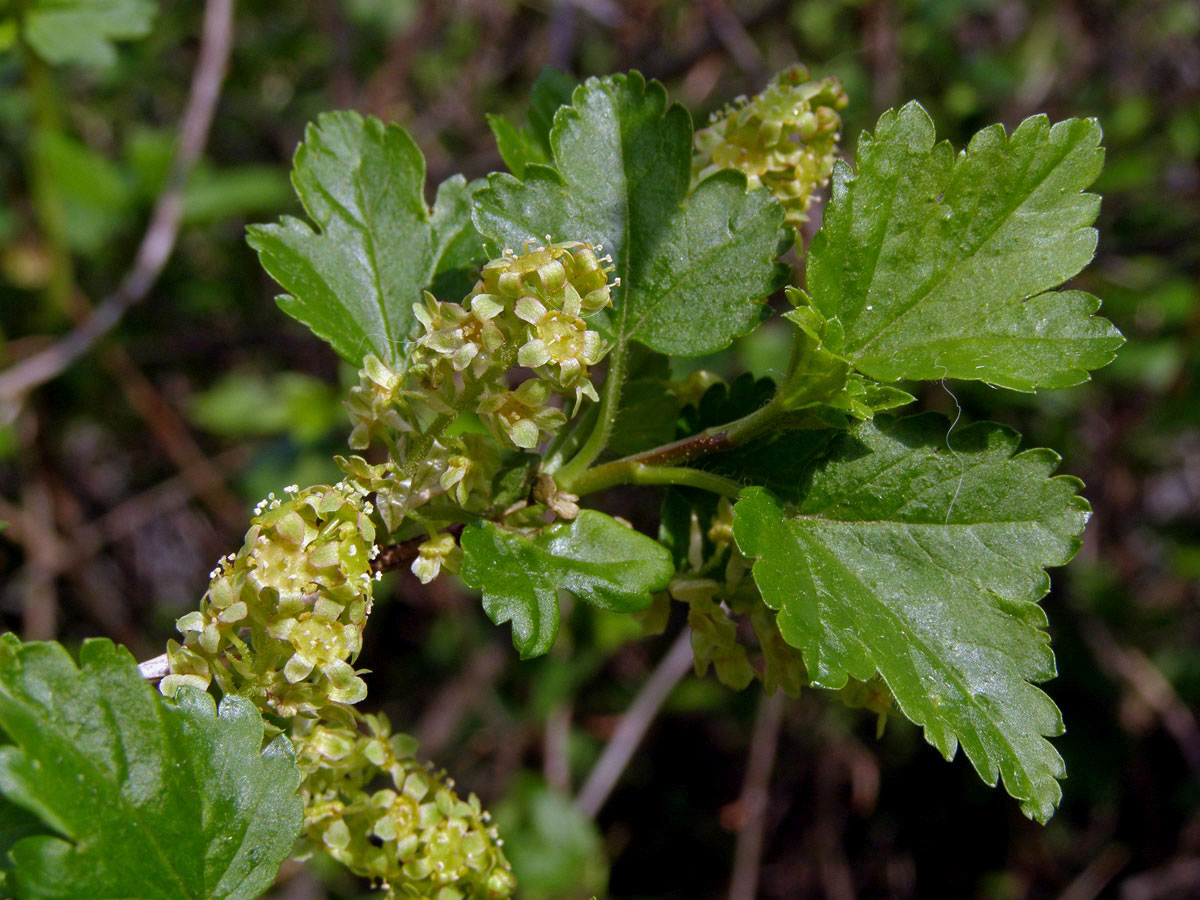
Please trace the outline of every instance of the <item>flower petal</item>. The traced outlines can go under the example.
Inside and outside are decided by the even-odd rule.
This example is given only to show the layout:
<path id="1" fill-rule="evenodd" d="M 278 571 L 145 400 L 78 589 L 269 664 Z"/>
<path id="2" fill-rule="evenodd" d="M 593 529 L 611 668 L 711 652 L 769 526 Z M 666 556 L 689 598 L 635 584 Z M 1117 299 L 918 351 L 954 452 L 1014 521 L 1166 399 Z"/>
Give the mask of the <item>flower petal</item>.
<path id="1" fill-rule="evenodd" d="M 521 319 L 531 324 L 537 324 L 546 315 L 547 311 L 546 307 L 539 301 L 535 298 L 530 296 L 524 296 L 519 299 L 515 306 L 515 314 Z"/>
<path id="2" fill-rule="evenodd" d="M 518 355 L 518 362 L 522 367 L 535 368 L 544 365 L 550 360 L 550 353 L 544 341 L 540 339 L 535 339 L 528 342 L 520 348 Z"/>

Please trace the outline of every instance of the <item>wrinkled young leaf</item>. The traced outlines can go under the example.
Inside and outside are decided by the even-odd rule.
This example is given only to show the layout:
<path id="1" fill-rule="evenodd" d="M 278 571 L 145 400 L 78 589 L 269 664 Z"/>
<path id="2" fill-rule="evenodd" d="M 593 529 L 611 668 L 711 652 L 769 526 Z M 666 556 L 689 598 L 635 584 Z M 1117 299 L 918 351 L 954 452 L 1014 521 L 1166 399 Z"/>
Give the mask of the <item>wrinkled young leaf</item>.
<path id="1" fill-rule="evenodd" d="M 1052 126 L 1044 115 L 1026 119 L 1010 137 L 999 124 L 977 132 L 964 153 L 956 154 L 947 142 L 935 143 L 934 124 L 916 101 L 882 116 L 873 135 L 865 133 L 859 144 L 854 171 L 843 162 L 837 165 L 822 228 L 809 247 L 807 281 L 815 305 L 827 317 L 838 317 L 845 331 L 842 353 L 861 372 L 878 380 L 959 378 L 979 380 L 1022 391 L 1070 386 L 1087 380 L 1089 370 L 1108 364 L 1123 339 L 1108 321 L 1094 315 L 1101 302 L 1083 291 L 1053 291 L 1092 260 L 1097 238 L 1092 225 L 1099 208 L 1099 196 L 1082 192 L 1099 174 L 1103 161 L 1100 125 L 1094 120 L 1069 119 Z"/>
<path id="2" fill-rule="evenodd" d="M 629 613 L 646 608 L 651 603 L 651 592 L 664 589 L 675 571 L 669 552 L 657 542 L 599 512 L 586 509 L 572 522 L 556 522 L 530 537 L 504 530 L 490 521 L 477 521 L 464 529 L 461 539 L 463 554 L 462 578 L 467 585 L 482 591 L 484 609 L 495 624 L 512 621 L 513 644 L 525 659 L 546 653 L 554 643 L 558 627 L 557 591 L 561 588 L 602 609 Z"/>
<path id="3" fill-rule="evenodd" d="M 801 649 L 813 685 L 839 690 L 851 677 L 866 682 L 879 672 L 907 717 L 924 728 L 926 739 L 950 759 L 960 743 L 984 781 L 994 785 L 998 774 L 1027 815 L 1046 822 L 1059 801 L 1063 762 L 1045 737 L 1062 733 L 1062 718 L 1052 701 L 1033 685 L 1056 675 L 1043 612 L 1037 602 L 1050 588 L 1044 566 L 1063 565 L 1073 556 L 1090 510 L 1074 477 L 1050 477 L 1060 458 L 1043 448 L 1016 454 L 1018 435 L 987 422 L 950 434 L 942 416 L 866 422 L 835 440 L 823 460 L 814 463 L 801 478 L 800 500 L 789 509 L 763 488 L 749 488 L 735 507 L 735 537 L 743 553 L 756 559 L 752 572 L 768 605 L 779 610 L 778 625 L 786 641 Z"/>
<path id="4" fill-rule="evenodd" d="M 412 309 L 424 289 L 471 266 L 481 243 L 469 221 L 470 188 L 460 175 L 441 184 L 432 211 L 424 203 L 425 165 L 421 151 L 403 129 L 350 111 L 323 114 L 310 126 L 294 157 L 292 181 L 305 209 L 319 230 L 296 218 L 284 217 L 279 224 L 250 226 L 247 237 L 268 273 L 289 293 L 277 298 L 281 308 L 327 341 L 346 360 L 357 366 L 368 352 L 395 366 L 400 360 L 414 319 Z"/>
<path id="5" fill-rule="evenodd" d="M 54 834 L 19 839 L 10 850 L 15 869 L 9 876 L 17 897 L 71 900 L 253 900 L 269 887 L 281 862 L 289 855 L 302 823 L 302 805 L 297 793 L 300 778 L 288 740 L 282 735 L 262 750 L 263 722 L 253 705 L 242 697 L 226 697 L 218 711 L 210 695 L 185 688 L 177 701 L 167 701 L 142 679 L 129 652 L 103 639 L 84 642 L 78 668 L 61 646 L 54 643 L 21 644 L 8 634 L 0 639 L 0 723 L 10 743 L 0 747 L 0 790 L 8 800 L 36 814 Z"/>
<path id="6" fill-rule="evenodd" d="M 905 405 L 917 399 L 906 391 L 868 379 L 852 369 L 849 361 L 829 348 L 843 345 L 842 324 L 836 319 L 826 319 L 811 303 L 804 291 L 788 286 L 786 293 L 794 308 L 782 314 L 795 328 L 791 358 L 775 400 L 791 412 L 808 411 L 811 418 L 838 427 L 847 427 L 852 419 L 867 420 L 877 413 Z"/>
<path id="7" fill-rule="evenodd" d="M 24 36 L 32 48 L 45 60 L 54 65 L 74 63 L 98 67 L 110 66 L 116 60 L 116 49 L 113 42 L 144 37 L 150 30 L 158 8 L 153 0 L 32 0 L 26 8 L 23 25 Z"/>
<path id="8" fill-rule="evenodd" d="M 788 270 L 775 261 L 786 240 L 782 208 L 764 190 L 747 193 L 745 176 L 734 170 L 721 171 L 700 184 L 690 196 L 692 123 L 689 114 L 676 103 L 668 107 L 664 86 L 634 73 L 589 80 L 575 91 L 572 105 L 558 110 L 550 136 L 554 166 L 526 164 L 523 181 L 509 174 L 492 174 L 488 187 L 475 195 L 475 227 L 499 247 L 519 248 L 528 239 L 583 240 L 601 244 L 612 256 L 621 285 L 613 291 L 614 309 L 605 321 L 598 315 L 592 323 L 617 345 L 633 339 L 664 354 L 698 356 L 717 351 L 755 327 L 763 318 L 761 299 L 784 284 Z"/>

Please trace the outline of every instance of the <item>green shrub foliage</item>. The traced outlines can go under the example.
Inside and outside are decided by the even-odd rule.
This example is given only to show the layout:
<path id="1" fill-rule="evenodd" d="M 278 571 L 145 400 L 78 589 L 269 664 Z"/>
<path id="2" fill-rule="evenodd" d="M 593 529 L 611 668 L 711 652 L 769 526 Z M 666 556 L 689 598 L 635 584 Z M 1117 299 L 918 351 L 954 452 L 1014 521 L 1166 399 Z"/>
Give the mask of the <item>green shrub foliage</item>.
<path id="1" fill-rule="evenodd" d="M 199 608 L 179 619 L 159 700 L 129 686 L 126 702 L 184 741 L 218 741 L 257 707 L 269 747 L 242 747 L 239 766 L 294 767 L 304 808 L 297 856 L 322 850 L 396 897 L 473 900 L 509 898 L 516 884 L 489 813 L 417 757 L 416 743 L 360 708 L 369 682 L 353 666 L 369 630 L 374 579 L 402 559 L 422 582 L 459 573 L 525 658 L 547 653 L 558 634 L 561 592 L 603 609 L 632 613 L 685 604 L 697 667 L 738 690 L 757 680 L 767 692 L 824 689 L 879 715 L 907 717 L 948 760 L 960 744 L 984 782 L 1001 782 L 1028 816 L 1045 823 L 1059 802 L 1063 762 L 1048 739 L 1063 731 L 1057 707 L 1037 686 L 1056 673 L 1039 601 L 1050 588 L 1045 568 L 1069 561 L 1090 510 L 1050 449 L 1020 449 L 1018 434 L 989 422 L 956 429 L 936 414 L 904 415 L 913 381 L 961 378 L 1019 391 L 1074 386 L 1111 359 L 1123 338 L 1097 311 L 1096 297 L 1060 287 L 1092 258 L 1098 197 L 1085 192 L 1102 165 L 1097 122 L 1029 118 L 1010 135 L 999 125 L 982 129 L 962 152 L 936 140 L 933 122 L 917 102 L 887 112 L 858 140 L 855 166 L 835 159 L 846 96 L 838 82 L 793 66 L 695 131 L 689 113 L 637 73 L 590 79 L 570 92 L 558 72 L 539 81 L 529 127 L 491 118 L 509 173 L 443 182 L 427 207 L 423 156 L 404 130 L 348 111 L 320 116 L 297 151 L 292 179 L 309 218 L 251 227 L 249 241 L 285 292 L 278 303 L 362 372 L 345 401 L 352 427 L 339 485 L 286 488 L 259 504 L 242 548 L 219 561 Z M 79 670 L 54 651 L 0 644 L 0 722 L 15 743 L 0 754 L 0 791 L 70 839 L 79 836 L 27 789 L 28 760 L 48 751 L 17 715 L 31 678 L 79 679 Z M 703 371 L 675 380 L 669 358 L 710 355 L 758 328 L 778 308 L 793 340 L 789 365 L 776 379 L 724 381 Z M 652 536 L 586 505 L 596 493 L 629 484 L 665 488 L 660 530 Z M 40 884 L 29 868 L 51 839 L 28 835 L 14 844 L 12 884 Z M 797 231 L 832 178 L 822 225 L 806 252 Z M 89 644 L 83 670 L 99 677 L 128 665 Z M 223 697 L 220 716 L 198 699 L 206 689 Z M 129 852 L 141 835 L 111 836 Z M 66 709 L 36 713 L 61 725 Z M 782 260 L 794 248 L 804 275 Z"/>

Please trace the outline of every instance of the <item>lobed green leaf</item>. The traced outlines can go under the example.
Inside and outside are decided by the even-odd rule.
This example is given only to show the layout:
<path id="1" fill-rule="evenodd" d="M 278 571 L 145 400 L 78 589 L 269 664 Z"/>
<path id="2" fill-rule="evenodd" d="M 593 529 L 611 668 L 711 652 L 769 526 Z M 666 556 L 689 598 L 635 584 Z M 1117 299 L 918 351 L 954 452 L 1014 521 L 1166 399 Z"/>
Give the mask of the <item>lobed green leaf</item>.
<path id="1" fill-rule="evenodd" d="M 51 900 L 252 900 L 267 889 L 293 846 L 302 824 L 302 804 L 297 794 L 300 778 L 288 739 L 280 735 L 263 750 L 263 721 L 254 706 L 242 696 L 225 697 L 218 710 L 210 695 L 184 688 L 176 702 L 163 699 L 139 674 L 132 656 L 105 639 L 84 641 L 78 667 L 60 645 L 53 643 L 20 644 L 12 635 L 0 637 L 0 724 L 9 743 L 0 747 L 0 790 L 12 806 L 0 805 L 0 830 L 30 824 L 7 814 L 15 807 L 34 814 L 52 833 L 21 837 L 9 849 L 14 868 L 8 877 L 17 897 Z"/>
<path id="2" fill-rule="evenodd" d="M 855 172 L 845 162 L 837 165 L 822 228 L 812 242 L 807 261 L 807 279 L 814 303 L 827 318 L 837 317 L 844 328 L 843 354 L 860 372 L 879 380 L 960 378 L 978 380 L 1022 391 L 1070 386 L 1088 379 L 1088 371 L 1110 362 L 1124 338 L 1107 320 L 1094 315 L 1101 301 L 1081 291 L 1052 291 L 1077 273 L 1092 259 L 1097 239 L 1093 225 L 1100 198 L 1085 192 L 1104 164 L 1100 125 L 1094 120 L 1069 119 L 1051 126 L 1045 115 L 1026 119 L 1010 137 L 999 124 L 976 133 L 965 152 L 956 155 L 948 142 L 936 143 L 933 122 L 916 101 L 881 116 L 874 134 L 864 134 L 858 148 Z"/>
<path id="3" fill-rule="evenodd" d="M 539 74 L 530 89 L 530 106 L 527 126 L 518 127 L 499 114 L 487 114 L 487 121 L 495 137 L 498 149 L 505 164 L 516 177 L 523 178 L 525 168 L 529 163 L 550 164 L 552 156 L 550 133 L 556 111 L 562 106 L 570 104 L 576 81 L 567 73 L 552 67 L 546 67 Z"/>
<path id="4" fill-rule="evenodd" d="M 1053 702 L 1032 684 L 1054 677 L 1055 665 L 1039 600 L 1050 588 L 1045 566 L 1065 564 L 1075 552 L 1090 510 L 1074 477 L 1050 477 L 1059 460 L 1052 451 L 1040 449 L 1015 454 L 1019 438 L 1013 431 L 988 422 L 949 435 L 941 416 L 927 415 L 897 420 L 876 419 L 834 439 L 825 457 L 812 462 L 799 478 L 796 505 L 787 507 L 764 488 L 749 488 L 735 507 L 734 535 L 743 553 L 756 559 L 752 572 L 788 643 L 800 649 L 814 686 L 840 690 L 850 677 L 865 682 L 880 674 L 903 712 L 949 760 L 960 742 L 982 779 L 995 785 L 998 774 L 1027 815 L 1045 822 L 1061 798 L 1062 759 L 1045 738 L 1063 732 L 1061 717 Z"/>
<path id="5" fill-rule="evenodd" d="M 470 287 L 470 279 L 462 274 L 476 262 L 481 243 L 470 221 L 470 185 L 459 175 L 441 184 L 432 211 L 424 203 L 425 163 L 420 150 L 403 129 L 351 111 L 324 114 L 309 126 L 295 156 L 291 180 L 308 214 L 319 230 L 294 217 L 284 217 L 278 224 L 250 226 L 247 237 L 268 273 L 288 292 L 277 299 L 281 308 L 331 344 L 337 353 L 356 366 L 371 352 L 395 368 L 403 357 L 414 317 L 412 307 L 430 285 Z"/>
<path id="6" fill-rule="evenodd" d="M 788 269 L 775 261 L 788 241 L 781 206 L 764 191 L 747 192 L 745 176 L 732 170 L 720 172 L 700 184 L 690 196 L 692 123 L 689 115 L 678 103 L 669 105 L 663 85 L 632 73 L 587 81 L 574 92 L 572 104 L 557 111 L 549 137 L 553 166 L 526 163 L 522 180 L 507 174 L 490 175 L 488 186 L 475 195 L 475 225 L 498 249 L 545 239 L 590 241 L 611 253 L 621 285 L 613 291 L 614 310 L 594 325 L 617 345 L 633 339 L 659 352 L 682 356 L 698 356 L 717 351 L 758 325 L 765 311 L 760 301 L 785 283 Z"/>
<path id="7" fill-rule="evenodd" d="M 503 529 L 489 521 L 476 521 L 463 530 L 461 544 L 464 556 L 461 576 L 467 585 L 482 591 L 484 609 L 495 624 L 512 621 L 513 644 L 525 659 L 546 653 L 554 643 L 558 628 L 557 590 L 563 589 L 602 609 L 629 613 L 647 608 L 651 601 L 651 592 L 664 589 L 675 571 L 670 554 L 661 544 L 596 510 L 583 510 L 574 521 L 551 524 L 530 537 Z"/>

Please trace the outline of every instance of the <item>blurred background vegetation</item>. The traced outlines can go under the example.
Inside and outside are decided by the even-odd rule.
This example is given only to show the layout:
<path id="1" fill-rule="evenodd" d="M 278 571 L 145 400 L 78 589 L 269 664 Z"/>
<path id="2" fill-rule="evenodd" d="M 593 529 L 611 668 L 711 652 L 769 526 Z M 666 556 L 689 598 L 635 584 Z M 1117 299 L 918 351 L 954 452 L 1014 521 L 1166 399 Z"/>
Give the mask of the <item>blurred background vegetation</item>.
<path id="1" fill-rule="evenodd" d="M 271 489 L 338 478 L 330 459 L 349 432 L 339 396 L 354 374 L 271 302 L 277 290 L 244 242 L 244 224 L 299 210 L 287 180 L 290 157 L 308 121 L 324 110 L 352 107 L 407 127 L 427 155 L 432 185 L 458 170 L 473 178 L 502 166 L 483 118 L 491 110 L 522 118 L 529 85 L 546 64 L 582 77 L 635 67 L 662 80 L 698 119 L 796 59 L 846 82 L 845 155 L 882 110 L 917 97 L 956 146 L 994 120 L 1011 127 L 1033 113 L 1098 116 L 1108 145 L 1097 260 L 1079 279 L 1131 341 L 1085 388 L 1027 396 L 955 384 L 925 391 L 926 406 L 1009 422 L 1032 444 L 1056 447 L 1096 508 L 1083 550 L 1045 599 L 1061 673 L 1049 687 L 1069 726 L 1058 745 L 1070 770 L 1062 809 L 1046 828 L 1025 821 L 1010 798 L 983 785 L 962 758 L 947 766 L 908 723 L 893 719 L 877 741 L 874 716 L 830 703 L 816 691 L 785 704 L 770 788 L 758 895 L 764 898 L 1200 898 L 1200 354 L 1200 5 L 1193 0 L 812 0 L 539 0 L 241 0 L 231 62 L 204 157 L 187 185 L 180 240 L 158 284 L 105 341 L 6 415 L 0 435 L 0 624 L 32 639 L 110 635 L 143 659 L 160 652 L 177 616 L 195 606 L 214 558 L 238 546 L 250 507 Z M 742 787 L 760 698 L 693 677 L 679 685 L 593 827 L 566 802 L 668 645 L 624 618 L 576 608 L 550 657 L 522 664 L 470 595 L 446 578 L 423 589 L 406 573 L 384 579 L 360 664 L 372 669 L 368 704 L 420 738 L 423 751 L 496 810 L 529 900 L 599 897 L 694 900 L 727 896 L 738 832 L 750 813 Z M 164 181 L 197 52 L 203 3 L 164 2 L 147 38 L 122 44 L 112 66 L 36 68 L 15 45 L 0 53 L 0 368 L 31 355 L 65 332 L 126 272 Z M 275 896 L 292 900 L 359 897 L 367 891 L 321 861 L 283 871 Z M 787 341 L 769 327 L 705 367 L 771 374 Z M 614 498 L 609 506 L 652 529 L 659 495 L 646 489 Z"/>

